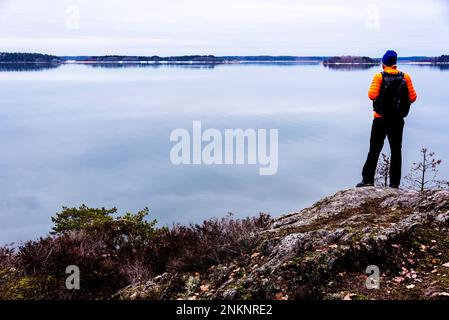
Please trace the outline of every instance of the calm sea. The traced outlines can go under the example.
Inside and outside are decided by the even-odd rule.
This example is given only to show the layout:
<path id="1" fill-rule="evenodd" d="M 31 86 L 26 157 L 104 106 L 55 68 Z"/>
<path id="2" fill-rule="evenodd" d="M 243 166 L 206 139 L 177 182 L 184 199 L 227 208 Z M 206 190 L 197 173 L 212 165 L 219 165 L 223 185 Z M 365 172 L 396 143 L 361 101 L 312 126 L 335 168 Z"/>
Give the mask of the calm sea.
<path id="1" fill-rule="evenodd" d="M 134 212 L 147 206 L 161 225 L 195 222 L 233 212 L 238 218 L 264 212 L 276 215 L 299 210 L 327 195 L 352 186 L 360 180 L 360 170 L 367 153 L 372 113 L 367 91 L 372 77 L 379 67 L 356 69 L 346 68 L 330 69 L 318 64 L 303 65 L 281 64 L 246 64 L 242 65 L 138 67 L 120 68 L 78 65 L 64 65 L 57 68 L 30 68 L 26 66 L 0 66 L 0 244 L 31 239 L 47 234 L 51 227 L 51 217 L 64 206 L 117 207 L 121 213 Z M 169 139 L 172 130 L 183 127 L 191 132 L 193 120 L 201 120 L 204 129 L 248 128 L 279 129 L 279 168 L 276 175 L 260 177 L 258 165 L 222 166 L 218 165 L 174 166 L 168 157 L 173 144 Z M 426 146 L 437 153 L 444 161 L 440 169 L 441 178 L 449 179 L 448 121 L 449 117 L 449 72 L 442 68 L 402 64 L 400 69 L 411 74 L 419 96 L 406 123 L 404 147 L 404 174 L 418 157 L 420 147 Z"/>

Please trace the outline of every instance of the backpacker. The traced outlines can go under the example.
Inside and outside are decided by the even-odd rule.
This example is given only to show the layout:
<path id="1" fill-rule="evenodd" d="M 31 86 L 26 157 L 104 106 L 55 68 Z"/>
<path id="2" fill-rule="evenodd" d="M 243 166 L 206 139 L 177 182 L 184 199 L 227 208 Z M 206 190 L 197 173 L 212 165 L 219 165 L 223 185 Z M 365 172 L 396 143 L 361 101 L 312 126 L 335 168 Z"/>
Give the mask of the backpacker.
<path id="1" fill-rule="evenodd" d="M 374 102 L 373 105 L 374 111 L 378 114 L 386 118 L 405 118 L 409 113 L 411 104 L 406 81 L 402 72 L 395 74 L 390 74 L 382 71 L 382 76 L 383 78 L 379 96 Z"/>

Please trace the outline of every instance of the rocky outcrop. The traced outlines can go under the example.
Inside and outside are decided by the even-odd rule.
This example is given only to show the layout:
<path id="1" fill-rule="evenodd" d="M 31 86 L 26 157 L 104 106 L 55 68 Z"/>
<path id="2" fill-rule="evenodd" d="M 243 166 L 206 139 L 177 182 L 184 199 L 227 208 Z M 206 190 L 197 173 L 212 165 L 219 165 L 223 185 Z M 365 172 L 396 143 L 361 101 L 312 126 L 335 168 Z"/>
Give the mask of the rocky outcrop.
<path id="1" fill-rule="evenodd" d="M 308 208 L 281 216 L 273 220 L 270 226 L 260 234 L 260 244 L 250 257 L 224 265 L 212 266 L 206 273 L 164 274 L 144 283 L 126 288 L 118 293 L 114 298 L 127 299 L 297 299 L 305 298 L 326 299 L 420 299 L 443 298 L 449 296 L 449 190 L 422 192 L 375 187 L 342 191 L 332 196 L 325 198 Z M 375 265 L 380 271 L 380 286 L 377 290 L 366 287 L 366 267 Z"/>

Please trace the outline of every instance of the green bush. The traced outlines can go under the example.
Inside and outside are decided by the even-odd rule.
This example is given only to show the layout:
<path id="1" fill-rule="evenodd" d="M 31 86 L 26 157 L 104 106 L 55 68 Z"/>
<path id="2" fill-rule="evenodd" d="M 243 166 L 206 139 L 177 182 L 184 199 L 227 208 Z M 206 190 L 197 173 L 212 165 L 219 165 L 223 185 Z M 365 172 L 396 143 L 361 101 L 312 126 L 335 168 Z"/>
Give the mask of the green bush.
<path id="1" fill-rule="evenodd" d="M 262 214 L 257 217 L 240 220 L 234 219 L 230 216 L 222 219 L 210 219 L 198 225 L 182 226 L 176 225 L 171 228 L 155 228 L 156 220 L 148 221 L 149 210 L 147 208 L 134 214 L 128 213 L 117 217 L 117 209 L 91 208 L 84 205 L 78 208 L 65 208 L 52 219 L 54 226 L 50 236 L 27 242 L 15 250 L 0 246 L 0 299 L 109 299 L 119 290 L 131 284 L 144 281 L 166 272 L 201 272 L 216 264 L 239 260 L 248 260 L 260 241 L 259 232 L 271 222 L 269 216 Z M 80 290 L 71 290 L 65 289 L 66 269 L 70 265 L 76 265 L 80 270 Z"/>

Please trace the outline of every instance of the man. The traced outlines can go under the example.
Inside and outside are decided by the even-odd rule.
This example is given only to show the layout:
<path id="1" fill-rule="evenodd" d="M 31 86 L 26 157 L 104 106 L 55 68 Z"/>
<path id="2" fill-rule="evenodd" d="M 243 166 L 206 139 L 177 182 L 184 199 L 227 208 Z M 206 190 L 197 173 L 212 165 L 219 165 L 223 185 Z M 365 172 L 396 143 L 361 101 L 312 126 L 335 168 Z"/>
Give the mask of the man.
<path id="1" fill-rule="evenodd" d="M 362 171 L 363 181 L 356 186 L 359 187 L 365 187 L 374 186 L 374 181 L 378 160 L 383 147 L 386 136 L 389 142 L 391 152 L 390 173 L 390 187 L 395 188 L 399 188 L 401 179 L 402 155 L 402 143 L 404 123 L 404 117 L 407 116 L 411 103 L 416 102 L 417 96 L 410 76 L 397 70 L 397 53 L 392 50 L 388 50 L 382 58 L 382 62 L 383 72 L 375 75 L 370 87 L 368 95 L 373 102 L 375 112 L 372 126 L 370 142 L 370 148 L 367 159 Z"/>

